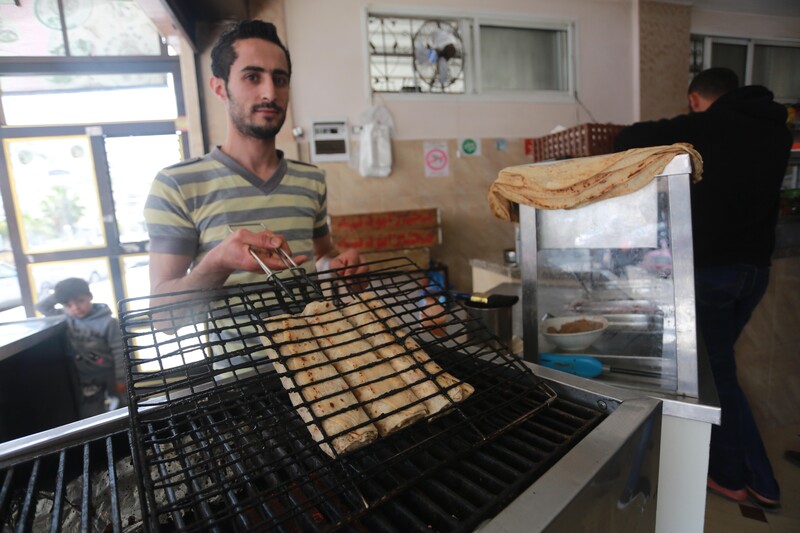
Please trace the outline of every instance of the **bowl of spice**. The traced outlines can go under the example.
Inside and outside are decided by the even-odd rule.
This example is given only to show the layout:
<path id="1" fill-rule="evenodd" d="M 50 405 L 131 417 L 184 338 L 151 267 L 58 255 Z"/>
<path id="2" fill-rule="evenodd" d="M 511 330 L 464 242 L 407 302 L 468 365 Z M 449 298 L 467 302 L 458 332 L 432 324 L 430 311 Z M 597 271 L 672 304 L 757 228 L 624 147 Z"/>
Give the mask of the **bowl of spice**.
<path id="1" fill-rule="evenodd" d="M 541 332 L 548 341 L 565 351 L 577 351 L 586 349 L 599 339 L 608 327 L 608 321 L 605 317 L 598 315 L 579 315 L 548 318 L 541 323 Z"/>

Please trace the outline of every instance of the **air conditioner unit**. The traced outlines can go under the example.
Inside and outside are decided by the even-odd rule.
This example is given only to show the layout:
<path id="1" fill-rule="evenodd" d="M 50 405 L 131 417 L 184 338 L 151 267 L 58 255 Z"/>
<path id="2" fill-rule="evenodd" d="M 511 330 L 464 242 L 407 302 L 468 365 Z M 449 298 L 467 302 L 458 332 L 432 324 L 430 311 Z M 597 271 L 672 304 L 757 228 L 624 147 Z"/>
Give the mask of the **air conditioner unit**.
<path id="1" fill-rule="evenodd" d="M 348 129 L 346 120 L 333 120 L 329 121 L 314 122 L 312 126 L 311 151 L 311 162 L 349 162 L 350 158 Z"/>

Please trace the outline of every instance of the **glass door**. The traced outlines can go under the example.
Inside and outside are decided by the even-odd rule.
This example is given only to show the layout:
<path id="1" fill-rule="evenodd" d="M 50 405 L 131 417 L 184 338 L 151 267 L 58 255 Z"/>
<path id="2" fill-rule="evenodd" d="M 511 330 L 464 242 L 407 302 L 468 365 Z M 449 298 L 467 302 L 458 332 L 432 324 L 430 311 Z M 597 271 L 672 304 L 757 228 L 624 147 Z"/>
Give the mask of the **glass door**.
<path id="1" fill-rule="evenodd" d="M 22 238 L 23 253 L 27 254 L 102 247 L 107 245 L 98 196 L 96 176 L 90 143 L 88 136 L 69 136 L 63 137 L 20 139 L 6 139 L 4 144 L 11 185 L 17 207 L 18 222 Z"/>
<path id="2" fill-rule="evenodd" d="M 83 278 L 89 283 L 95 302 L 108 304 L 116 315 L 118 299 L 149 294 L 147 235 L 142 212 L 150 183 L 160 169 L 183 160 L 182 135 L 173 130 L 151 135 L 116 135 L 112 136 L 60 135 L 3 139 L 3 153 L 8 181 L 7 209 L 11 224 L 0 224 L 0 264 L 0 284 L 9 286 L 0 302 L 0 321 L 17 320 L 33 315 L 36 304 L 50 294 L 58 281 L 71 277 Z M 9 225 L 18 243 L 18 253 L 13 253 L 9 233 Z"/>
<path id="3" fill-rule="evenodd" d="M 108 243 L 99 198 L 94 156 L 89 136 L 84 135 L 35 138 L 5 139 L 3 145 L 22 253 L 27 263 L 27 279 L 34 304 L 49 295 L 57 282 L 68 277 L 76 277 L 88 280 L 95 299 L 111 304 L 116 300 L 110 281 L 110 270 L 107 258 L 100 257 L 84 258 L 75 257 L 79 251 L 88 252 L 106 250 Z"/>
<path id="4" fill-rule="evenodd" d="M 150 184 L 160 168 L 182 161 L 186 139 L 176 124 L 183 113 L 177 61 L 171 59 L 155 64 L 151 61 L 133 60 L 110 63 L 103 69 L 118 69 L 117 73 L 92 72 L 63 75 L 0 75 L 0 117 L 5 123 L 0 132 L 2 140 L 0 186 L 7 223 L 0 226 L 0 283 L 10 286 L 8 301 L 0 301 L 0 322 L 34 315 L 37 302 L 49 295 L 57 282 L 70 276 L 87 279 L 96 302 L 108 304 L 116 312 L 118 299 L 149 294 L 147 267 L 140 257 L 132 262 L 123 260 L 129 255 L 146 255 L 148 240 L 142 212 Z M 137 269 L 130 280 L 141 280 L 132 286 L 125 277 L 128 267 Z M 4 313 L 3 309 L 15 309 L 14 313 Z"/>
<path id="5" fill-rule="evenodd" d="M 2 192 L 0 190 L 0 322 L 20 320 L 25 318 L 21 291 L 10 238 L 8 221 L 6 219 Z"/>
<path id="6" fill-rule="evenodd" d="M 161 169 L 182 160 L 182 139 L 180 134 L 174 133 L 159 135 L 115 137 L 105 139 L 105 148 L 113 199 L 118 241 L 123 249 L 134 251 L 144 251 L 148 237 L 143 215 L 145 201 L 149 190 L 149 184 Z M 120 267 L 123 279 L 121 297 L 129 298 L 148 295 L 150 290 L 149 281 L 149 255 L 145 253 L 136 253 L 121 257 Z"/>

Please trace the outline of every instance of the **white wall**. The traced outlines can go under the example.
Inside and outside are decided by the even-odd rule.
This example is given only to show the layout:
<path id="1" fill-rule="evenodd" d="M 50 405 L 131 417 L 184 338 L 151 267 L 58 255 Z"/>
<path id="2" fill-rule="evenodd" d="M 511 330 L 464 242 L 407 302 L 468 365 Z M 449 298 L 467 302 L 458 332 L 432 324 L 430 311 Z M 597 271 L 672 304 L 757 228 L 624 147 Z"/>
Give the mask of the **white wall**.
<path id="1" fill-rule="evenodd" d="M 359 124 L 361 114 L 371 106 L 367 81 L 365 20 L 364 14 L 367 3 L 363 0 L 292 0 L 285 3 L 288 44 L 293 64 L 292 97 L 295 123 L 308 131 L 313 121 L 344 116 L 353 124 Z M 573 21 L 576 27 L 577 65 L 576 78 L 579 98 L 598 122 L 625 123 L 633 119 L 633 74 L 631 0 L 496 0 L 490 3 L 480 0 L 395 1 L 368 2 L 373 6 L 410 8 L 417 5 L 422 13 L 440 10 L 466 14 L 491 14 L 526 18 L 537 17 Z M 563 103 L 501 100 L 483 97 L 425 98 L 386 95 L 375 100 L 391 109 L 397 128 L 396 138 L 400 140 L 468 137 L 533 137 L 548 133 L 556 125 L 571 126 L 591 121 L 589 114 L 575 101 Z"/>
<path id="2" fill-rule="evenodd" d="M 418 5 L 420 13 L 439 11 L 468 14 L 492 14 L 517 17 L 535 17 L 574 21 L 576 28 L 577 65 L 576 79 L 579 98 L 597 122 L 630 123 L 638 116 L 636 94 L 638 81 L 636 23 L 637 0 L 496 0 L 491 3 L 480 0 L 376 0 L 290 0 L 285 3 L 288 43 L 294 66 L 292 94 L 295 123 L 308 131 L 313 120 L 345 116 L 351 124 L 358 124 L 362 113 L 372 105 L 369 95 L 364 45 L 366 41 L 364 13 L 367 5 L 408 9 Z M 512 101 L 481 97 L 425 98 L 385 95 L 376 97 L 376 103 L 386 104 L 396 121 L 398 140 L 468 137 L 533 137 L 548 133 L 556 125 L 571 126 L 593 120 L 578 102 L 550 102 Z M 752 15 L 693 9 L 690 32 L 704 34 L 775 39 L 800 39 L 800 18 Z"/>
<path id="3" fill-rule="evenodd" d="M 739 13 L 729 13 L 696 9 L 692 11 L 691 33 L 716 36 L 773 39 L 789 39 L 800 40 L 800 18 L 743 14 Z"/>

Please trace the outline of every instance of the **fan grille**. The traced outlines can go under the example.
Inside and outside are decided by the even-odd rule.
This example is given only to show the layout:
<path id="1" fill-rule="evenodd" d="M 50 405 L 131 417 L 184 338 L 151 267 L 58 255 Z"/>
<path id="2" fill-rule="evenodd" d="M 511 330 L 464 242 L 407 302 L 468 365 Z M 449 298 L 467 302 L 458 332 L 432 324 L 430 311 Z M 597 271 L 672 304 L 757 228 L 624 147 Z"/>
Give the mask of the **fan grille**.
<path id="1" fill-rule="evenodd" d="M 390 15 L 371 15 L 368 19 L 368 28 L 371 84 L 373 92 L 385 92 L 396 93 L 403 92 L 461 94 L 465 93 L 464 50 L 461 38 L 457 39 L 457 53 L 448 63 L 450 82 L 446 84 L 436 83 L 432 85 L 423 80 L 415 64 L 415 41 L 418 36 L 428 35 L 430 25 L 448 26 L 446 30 L 458 36 L 459 21 L 455 19 L 436 19 L 405 17 Z M 426 79 L 431 80 L 433 75 L 427 75 Z"/>

